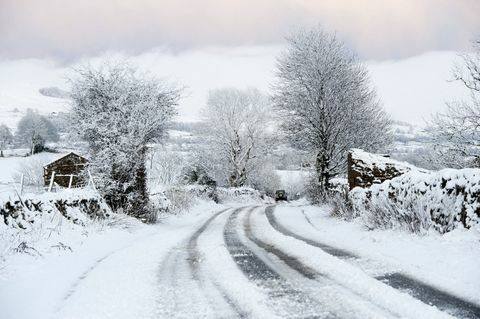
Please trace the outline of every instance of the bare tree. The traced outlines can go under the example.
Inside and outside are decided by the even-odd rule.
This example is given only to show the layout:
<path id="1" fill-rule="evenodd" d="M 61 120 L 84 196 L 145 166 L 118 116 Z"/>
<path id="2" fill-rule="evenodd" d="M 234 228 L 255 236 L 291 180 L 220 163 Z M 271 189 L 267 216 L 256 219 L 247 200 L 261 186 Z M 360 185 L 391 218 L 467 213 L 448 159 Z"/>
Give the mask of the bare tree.
<path id="1" fill-rule="evenodd" d="M 443 166 L 459 168 L 469 166 L 480 167 L 480 42 L 474 43 L 474 52 L 469 54 L 462 54 L 461 57 L 463 64 L 454 66 L 454 79 L 461 82 L 468 89 L 470 97 L 470 101 L 456 101 L 447 103 L 447 108 L 445 112 L 434 115 L 432 121 L 432 133 L 434 141 L 434 148 L 439 159 Z"/>
<path id="2" fill-rule="evenodd" d="M 2 157 L 4 156 L 3 152 L 7 146 L 7 145 L 13 141 L 13 136 L 10 130 L 5 124 L 1 124 L 0 127 L 0 157 Z"/>
<path id="3" fill-rule="evenodd" d="M 203 152 L 204 162 L 211 176 L 216 177 L 219 182 L 234 187 L 244 186 L 248 180 L 249 174 L 255 167 L 266 150 L 265 141 L 267 125 L 269 101 L 268 97 L 264 95 L 255 89 L 240 90 L 231 88 L 232 89 L 218 89 L 210 92 L 204 114 L 204 128 L 203 132 L 206 147 Z"/>
<path id="4" fill-rule="evenodd" d="M 105 64 L 98 68 L 86 66 L 76 70 L 75 76 L 71 78 L 72 94 L 72 110 L 77 132 L 88 142 L 91 154 L 90 168 L 96 179 L 97 185 L 111 207 L 115 209 L 120 209 L 131 215 L 144 219 L 150 216 L 147 208 L 148 200 L 146 184 L 146 170 L 145 166 L 147 143 L 158 141 L 165 136 L 167 127 L 175 113 L 175 108 L 180 96 L 180 90 L 148 76 L 142 75 L 133 67 L 124 63 Z"/>
<path id="5" fill-rule="evenodd" d="M 306 30 L 301 29 L 287 38 L 288 49 L 280 55 L 277 61 L 277 82 L 275 86 L 274 102 L 283 118 L 283 128 L 294 146 L 315 153 L 316 160 L 315 164 L 317 179 L 317 187 L 320 194 L 324 194 L 329 187 L 329 179 L 344 171 L 346 162 L 346 152 L 353 147 L 374 151 L 382 148 L 390 142 L 389 132 L 390 120 L 379 104 L 375 92 L 370 86 L 369 78 L 365 67 L 358 63 L 357 59 L 336 36 L 325 32 L 318 28 Z"/>

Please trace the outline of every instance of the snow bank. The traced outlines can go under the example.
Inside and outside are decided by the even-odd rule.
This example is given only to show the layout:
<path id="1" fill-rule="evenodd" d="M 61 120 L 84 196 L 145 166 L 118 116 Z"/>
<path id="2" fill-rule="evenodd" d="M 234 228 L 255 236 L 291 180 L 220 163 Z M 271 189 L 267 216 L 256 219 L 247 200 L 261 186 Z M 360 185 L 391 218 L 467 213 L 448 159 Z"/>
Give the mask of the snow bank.
<path id="1" fill-rule="evenodd" d="M 407 228 L 415 233 L 432 227 L 441 233 L 446 233 L 460 226 L 468 229 L 479 224 L 480 218 L 480 169 L 464 169 L 458 170 L 446 169 L 436 172 L 426 172 L 412 171 L 403 175 L 373 186 L 368 189 L 364 189 L 357 187 L 352 190 L 349 195 L 355 215 L 362 217 L 370 228 Z"/>
<path id="2" fill-rule="evenodd" d="M 65 231 L 72 231 L 80 234 L 85 231 L 85 227 L 90 226 L 97 220 L 112 216 L 111 210 L 100 196 L 92 190 L 84 189 L 80 190 L 67 190 L 56 193 L 45 193 L 41 195 L 27 195 L 16 200 L 0 201 L 0 257 L 15 252 L 35 254 L 41 254 L 33 247 L 37 242 L 46 241 L 52 244 L 51 238 L 55 234 L 59 235 Z"/>

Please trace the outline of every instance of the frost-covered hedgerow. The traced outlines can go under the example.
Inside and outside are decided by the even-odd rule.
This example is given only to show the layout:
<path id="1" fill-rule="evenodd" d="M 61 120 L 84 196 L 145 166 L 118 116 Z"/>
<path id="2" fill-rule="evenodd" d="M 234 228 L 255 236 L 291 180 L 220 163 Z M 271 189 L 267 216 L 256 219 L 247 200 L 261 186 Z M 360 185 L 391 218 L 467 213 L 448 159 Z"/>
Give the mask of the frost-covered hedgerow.
<path id="1" fill-rule="evenodd" d="M 268 198 L 262 195 L 260 191 L 248 187 L 228 188 L 219 187 L 217 189 L 218 199 L 220 203 L 261 203 L 265 201 L 265 197 L 268 201 Z"/>
<path id="2" fill-rule="evenodd" d="M 180 214 L 188 211 L 200 200 L 217 202 L 218 200 L 216 190 L 214 187 L 202 185 L 179 185 L 175 186 L 161 188 L 157 188 L 155 192 L 150 196 L 155 209 L 160 215 L 167 214 Z"/>
<path id="3" fill-rule="evenodd" d="M 470 228 L 479 224 L 480 220 L 480 169 L 464 169 L 460 170 L 446 169 L 436 172 L 411 172 L 366 189 L 356 187 L 350 192 L 349 197 L 354 215 L 362 218 L 367 226 L 371 228 L 400 228 L 415 232 L 421 232 L 432 227 L 442 234 L 459 227 Z"/>
<path id="4" fill-rule="evenodd" d="M 185 213 L 201 201 L 210 201 L 222 204 L 245 204 L 270 202 L 274 201 L 267 196 L 262 195 L 260 191 L 247 187 L 231 188 L 204 186 L 206 185 L 186 185 L 182 186 L 168 187 L 161 190 L 158 189 L 151 197 L 153 203 L 159 214 L 174 215 Z"/>

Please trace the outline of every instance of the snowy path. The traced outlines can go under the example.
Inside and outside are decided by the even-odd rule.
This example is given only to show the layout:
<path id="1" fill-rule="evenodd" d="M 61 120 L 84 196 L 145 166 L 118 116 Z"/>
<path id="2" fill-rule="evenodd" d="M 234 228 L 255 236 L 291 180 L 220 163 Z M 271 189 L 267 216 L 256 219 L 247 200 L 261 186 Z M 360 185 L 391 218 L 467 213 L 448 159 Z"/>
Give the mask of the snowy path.
<path id="1" fill-rule="evenodd" d="M 6 312 L 0 314 L 0 318 L 251 318 L 450 318 L 480 318 L 480 307 L 391 269 L 380 261 L 375 261 L 348 250 L 324 243 L 313 235 L 319 230 L 299 206 L 250 206 L 238 208 L 229 208 L 196 218 L 188 224 L 172 225 L 138 236 L 132 241 L 105 252 L 92 259 L 78 276 L 57 293 L 55 305 L 40 312 L 23 312 L 8 306 Z M 296 223 L 289 225 L 288 218 L 294 218 Z"/>
<path id="2" fill-rule="evenodd" d="M 435 306 L 439 309 L 463 318 L 480 318 L 480 307 L 470 302 L 466 301 L 442 291 L 438 289 L 406 275 L 398 272 L 387 272 L 381 275 L 377 274 L 375 278 L 394 288 L 401 290 L 426 303 Z M 368 262 L 350 252 L 310 239 L 291 231 L 282 225 L 278 223 L 274 213 L 274 206 L 266 207 L 266 215 L 269 223 L 275 230 L 287 236 L 294 238 L 312 246 L 317 247 L 330 254 L 337 257 L 353 263 L 364 264 Z M 304 213 L 303 216 L 308 224 L 316 228 Z"/>
<path id="3" fill-rule="evenodd" d="M 478 315 L 476 306 L 415 281 L 416 287 L 411 286 L 408 294 L 390 282 L 386 284 L 361 269 L 362 263 L 348 263 L 358 258 L 355 254 L 296 235 L 278 223 L 275 218 L 273 207 L 246 207 L 222 211 L 214 215 L 181 245 L 171 251 L 160 272 L 160 281 L 164 297 L 160 301 L 160 317 L 243 318 L 247 317 L 264 318 L 274 317 L 287 318 L 450 318 L 449 314 L 440 310 L 445 310 L 465 318 L 474 318 Z M 382 279 L 391 279 L 400 274 L 396 273 Z M 417 294 L 428 287 L 429 293 Z"/>

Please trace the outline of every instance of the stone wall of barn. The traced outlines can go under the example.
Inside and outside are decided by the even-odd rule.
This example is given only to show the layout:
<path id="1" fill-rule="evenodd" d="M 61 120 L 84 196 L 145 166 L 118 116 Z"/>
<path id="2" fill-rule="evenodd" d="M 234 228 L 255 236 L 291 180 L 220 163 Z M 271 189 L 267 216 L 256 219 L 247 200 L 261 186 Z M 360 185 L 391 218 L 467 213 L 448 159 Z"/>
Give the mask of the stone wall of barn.
<path id="1" fill-rule="evenodd" d="M 87 179 L 84 173 L 85 167 L 87 164 L 87 160 L 75 154 L 71 153 L 59 159 L 60 160 L 55 161 L 44 167 L 44 183 L 47 187 L 50 183 L 52 172 L 55 172 L 54 182 L 58 185 L 64 187 L 68 187 L 70 184 L 70 179 L 72 179 L 71 187 L 76 187 L 85 185 Z"/>
<path id="2" fill-rule="evenodd" d="M 375 184 L 380 184 L 385 181 L 394 178 L 412 170 L 421 170 L 410 164 L 394 160 L 385 155 L 368 153 L 362 150 L 356 149 L 352 149 L 348 154 L 348 182 L 350 190 L 356 187 L 367 188 Z"/>

